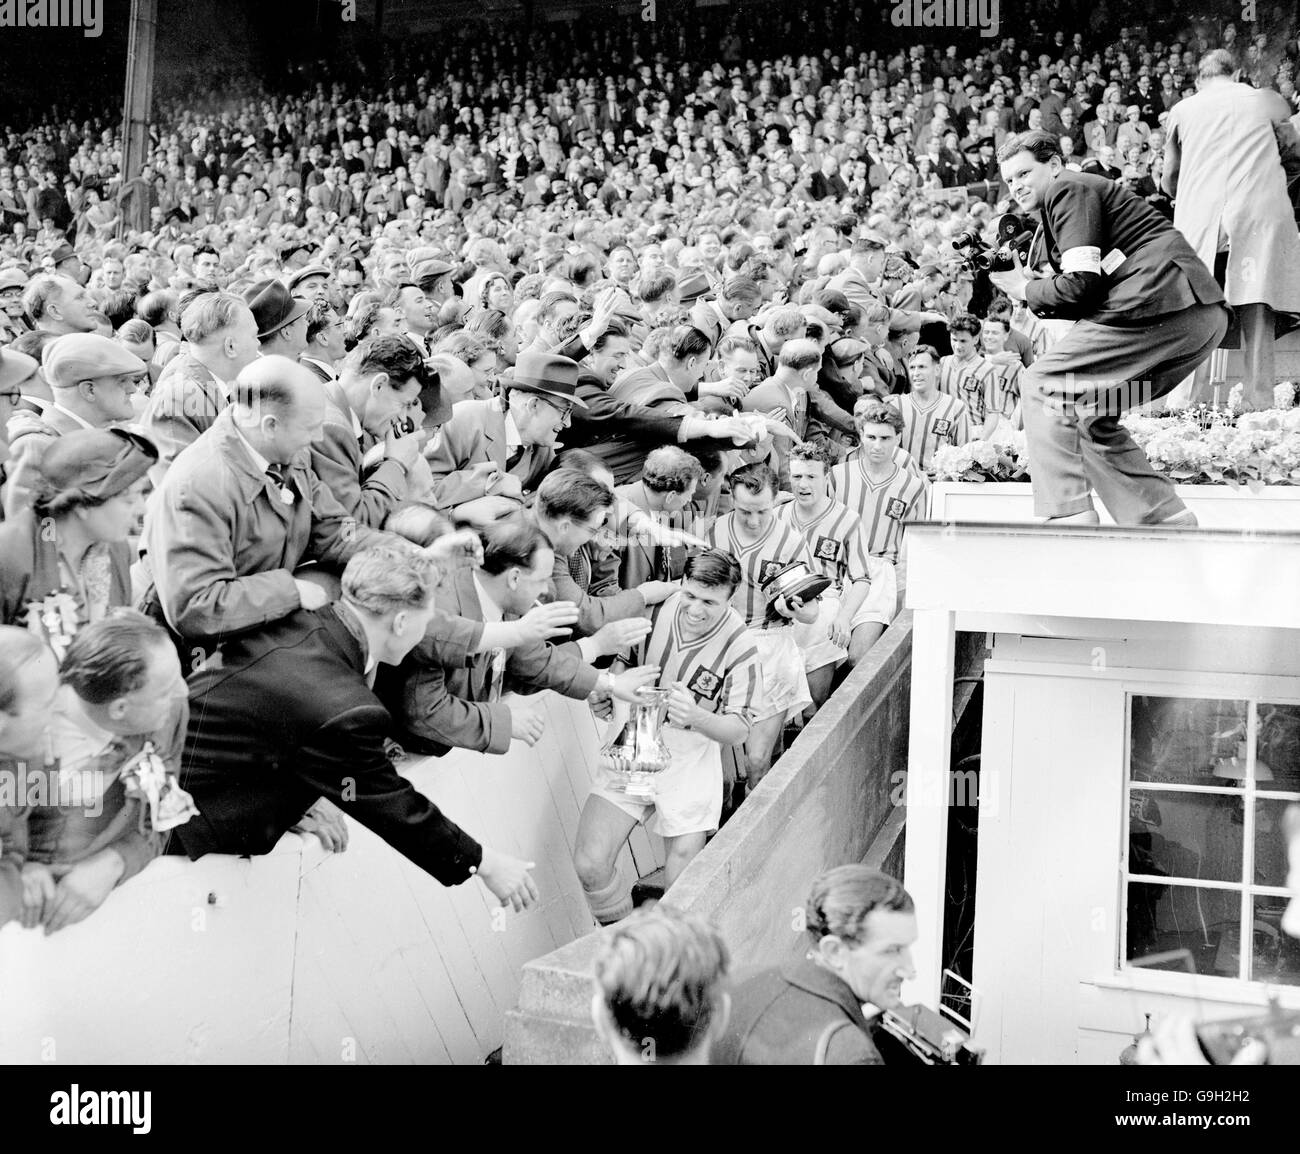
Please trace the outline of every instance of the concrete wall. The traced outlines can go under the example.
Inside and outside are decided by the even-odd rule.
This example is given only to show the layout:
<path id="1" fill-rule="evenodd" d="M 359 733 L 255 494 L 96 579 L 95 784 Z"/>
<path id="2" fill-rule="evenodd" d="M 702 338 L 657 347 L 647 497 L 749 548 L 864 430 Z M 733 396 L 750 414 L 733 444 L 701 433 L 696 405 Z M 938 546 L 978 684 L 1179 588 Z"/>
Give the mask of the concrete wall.
<path id="1" fill-rule="evenodd" d="M 830 865 L 866 860 L 901 875 L 902 807 L 892 804 L 891 795 L 907 758 L 911 655 L 910 612 L 898 618 L 743 806 L 686 870 L 664 901 L 713 920 L 730 946 L 737 967 L 795 958 L 807 945 L 799 920 L 810 878 Z M 518 1010 L 508 1015 L 504 1059 L 507 1064 L 597 1063 L 605 1060 L 589 1022 L 590 972 L 601 935 L 594 932 L 525 966 Z"/>
<path id="2" fill-rule="evenodd" d="M 578 817 L 590 786 L 600 734 L 586 705 L 546 694 L 547 735 L 531 750 L 519 743 L 500 758 L 457 750 L 440 759 L 413 759 L 403 770 L 415 785 L 483 843 L 535 862 L 542 903 L 519 915 L 503 911 L 478 881 L 447 890 L 354 821 L 346 853 L 327 855 L 316 838 L 287 834 L 271 855 L 250 860 L 214 854 L 196 863 L 161 858 L 112 894 L 95 915 L 48 938 L 12 923 L 0 931 L 0 1062 L 142 1063 L 480 1063 L 501 1044 L 504 1013 L 517 1002 L 522 966 L 587 932 L 592 922 L 571 862 Z M 662 863 L 661 845 L 639 832 L 621 865 L 626 875 L 646 875 Z"/>

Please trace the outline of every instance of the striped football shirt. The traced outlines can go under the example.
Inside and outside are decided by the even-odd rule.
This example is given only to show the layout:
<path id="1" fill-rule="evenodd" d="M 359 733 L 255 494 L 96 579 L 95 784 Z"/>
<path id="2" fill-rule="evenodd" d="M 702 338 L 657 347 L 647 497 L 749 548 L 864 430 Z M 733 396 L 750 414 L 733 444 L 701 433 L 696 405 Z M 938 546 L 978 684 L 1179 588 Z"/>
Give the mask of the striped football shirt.
<path id="1" fill-rule="evenodd" d="M 996 368 L 990 361 L 981 355 L 977 355 L 964 362 L 959 361 L 955 354 L 941 358 L 938 371 L 938 386 L 940 391 L 946 395 L 960 399 L 966 404 L 972 425 L 977 429 L 983 426 L 988 411 L 988 399 L 995 386 Z"/>
<path id="2" fill-rule="evenodd" d="M 711 546 L 729 553 L 739 562 L 742 572 L 742 581 L 733 594 L 731 604 L 748 627 L 760 627 L 764 624 L 767 605 L 767 600 L 761 588 L 763 581 L 775 571 L 797 560 L 812 566 L 812 559 L 807 551 L 802 534 L 775 515 L 765 534 L 755 544 L 743 545 L 737 535 L 734 512 L 718 518 L 707 537 Z"/>
<path id="3" fill-rule="evenodd" d="M 921 406 L 914 393 L 896 395 L 891 398 L 897 405 L 905 423 L 900 444 L 917 462 L 923 472 L 931 472 L 935 450 L 942 444 L 963 445 L 971 439 L 970 416 L 964 401 L 939 392 L 928 404 Z"/>
<path id="4" fill-rule="evenodd" d="M 1023 416 L 1021 406 L 1021 378 L 1023 371 L 1023 364 L 1018 360 L 1008 364 L 993 363 L 994 373 L 986 401 L 986 411 L 996 413 L 1007 420 L 1014 429 L 1023 429 Z"/>
<path id="5" fill-rule="evenodd" d="M 851 457 L 831 468 L 832 493 L 837 500 L 859 515 L 867 540 L 867 551 L 871 555 L 897 562 L 903 522 L 924 519 L 928 505 L 925 481 L 895 464 L 890 474 L 877 483 L 869 477 L 862 457 Z"/>
<path id="6" fill-rule="evenodd" d="M 686 639 L 679 626 L 678 613 L 682 598 L 680 593 L 675 593 L 654 609 L 652 631 L 642 643 L 641 664 L 653 664 L 661 668 L 657 684 L 665 689 L 678 681 L 685 683 L 702 709 L 717 715 L 737 714 L 750 723 L 761 691 L 760 666 L 753 638 L 736 612 L 730 607 L 707 634 L 697 638 Z"/>
<path id="7" fill-rule="evenodd" d="M 805 522 L 801 520 L 797 504 L 792 501 L 781 507 L 777 515 L 803 535 L 813 561 L 814 571 L 833 580 L 840 590 L 853 581 L 868 579 L 867 544 L 860 517 L 846 505 L 832 499 L 822 513 Z"/>

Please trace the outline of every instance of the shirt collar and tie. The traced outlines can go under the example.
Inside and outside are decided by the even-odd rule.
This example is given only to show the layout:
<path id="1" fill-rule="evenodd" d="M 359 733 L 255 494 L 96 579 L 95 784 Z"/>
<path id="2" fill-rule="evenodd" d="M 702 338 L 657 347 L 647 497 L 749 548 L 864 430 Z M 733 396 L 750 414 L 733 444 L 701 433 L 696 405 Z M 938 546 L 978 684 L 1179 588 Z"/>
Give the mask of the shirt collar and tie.
<path id="1" fill-rule="evenodd" d="M 270 463 L 251 443 L 236 424 L 235 432 L 258 472 L 264 474 L 272 481 L 285 504 L 291 504 L 297 495 L 296 486 L 285 465 Z"/>
<path id="2" fill-rule="evenodd" d="M 511 469 L 523 458 L 526 448 L 512 414 L 507 410 L 504 416 L 504 423 L 506 443 L 506 472 Z"/>

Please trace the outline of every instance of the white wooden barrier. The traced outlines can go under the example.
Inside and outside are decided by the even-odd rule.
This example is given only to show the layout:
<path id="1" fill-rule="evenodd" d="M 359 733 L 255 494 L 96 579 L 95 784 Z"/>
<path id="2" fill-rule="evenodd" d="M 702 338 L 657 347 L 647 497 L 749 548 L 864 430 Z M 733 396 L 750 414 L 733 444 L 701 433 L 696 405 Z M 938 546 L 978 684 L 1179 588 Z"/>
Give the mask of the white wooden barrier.
<path id="1" fill-rule="evenodd" d="M 502 910 L 479 882 L 446 889 L 354 821 L 347 852 L 327 855 L 315 837 L 285 836 L 272 854 L 251 860 L 213 854 L 194 864 L 180 858 L 162 858 L 115 892 L 92 918 L 49 937 L 11 924 L 0 931 L 0 1063 L 479 1063 L 502 1043 L 503 1014 L 517 1002 L 522 965 L 588 932 L 593 925 L 571 863 L 578 819 L 594 770 L 599 731 L 586 706 L 548 693 L 543 702 L 548 724 L 544 738 L 531 749 L 517 742 L 500 758 L 456 749 L 443 758 L 412 760 L 402 769 L 411 782 L 482 843 L 535 862 L 542 902 L 522 915 Z M 620 865 L 629 881 L 663 862 L 661 843 L 639 831 Z"/>

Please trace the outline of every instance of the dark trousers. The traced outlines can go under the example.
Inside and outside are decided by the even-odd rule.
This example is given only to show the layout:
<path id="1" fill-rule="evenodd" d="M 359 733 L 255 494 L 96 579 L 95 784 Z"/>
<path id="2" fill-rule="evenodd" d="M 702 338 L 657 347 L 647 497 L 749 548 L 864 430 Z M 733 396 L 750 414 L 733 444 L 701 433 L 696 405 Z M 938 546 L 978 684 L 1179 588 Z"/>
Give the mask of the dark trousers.
<path id="1" fill-rule="evenodd" d="M 1163 522 L 1185 509 L 1170 479 L 1156 472 L 1119 420 L 1131 408 L 1166 396 L 1219 346 L 1230 316 L 1224 304 L 1199 304 L 1138 326 L 1118 327 L 1081 320 L 1026 371 L 1021 388 L 1036 515 L 1044 517 L 1064 516 L 1091 510 L 1093 488 L 1117 524 L 1151 524 Z"/>

